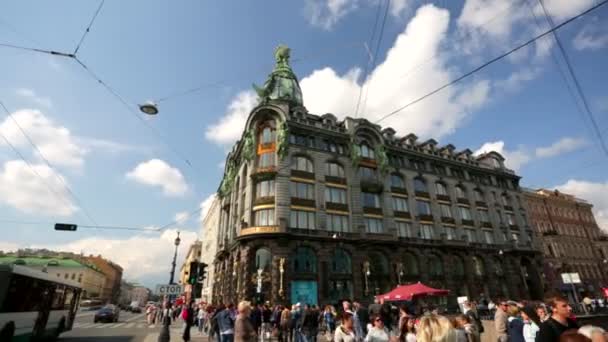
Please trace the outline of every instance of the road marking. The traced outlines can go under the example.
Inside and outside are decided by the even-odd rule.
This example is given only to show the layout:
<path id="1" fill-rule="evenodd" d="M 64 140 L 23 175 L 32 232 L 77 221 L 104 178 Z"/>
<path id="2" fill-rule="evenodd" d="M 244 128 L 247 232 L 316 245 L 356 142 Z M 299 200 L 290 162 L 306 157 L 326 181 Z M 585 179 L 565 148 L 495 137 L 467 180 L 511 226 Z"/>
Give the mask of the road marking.
<path id="1" fill-rule="evenodd" d="M 91 316 L 95 314 L 97 312 L 93 311 L 89 311 L 91 312 L 81 312 L 77 314 L 76 315 L 77 318 L 82 317 Z"/>
<path id="2" fill-rule="evenodd" d="M 122 326 L 126 324 L 127 323 L 117 323 L 119 324 L 115 324 L 113 327 L 113 328 L 117 328 Z"/>
<path id="3" fill-rule="evenodd" d="M 99 329 L 104 328 L 110 328 L 112 324 L 104 323 L 99 323 L 98 326 L 93 327 Z"/>
<path id="4" fill-rule="evenodd" d="M 98 323 L 86 323 L 82 324 L 77 328 L 81 329 L 85 329 L 93 326 L 97 324 Z"/>
<path id="5" fill-rule="evenodd" d="M 134 323 L 129 323 L 125 325 L 125 328 L 131 328 L 136 324 Z"/>
<path id="6" fill-rule="evenodd" d="M 138 319 L 143 317 L 146 314 L 141 313 L 143 314 L 139 314 L 126 320 L 126 322 L 130 322 Z"/>

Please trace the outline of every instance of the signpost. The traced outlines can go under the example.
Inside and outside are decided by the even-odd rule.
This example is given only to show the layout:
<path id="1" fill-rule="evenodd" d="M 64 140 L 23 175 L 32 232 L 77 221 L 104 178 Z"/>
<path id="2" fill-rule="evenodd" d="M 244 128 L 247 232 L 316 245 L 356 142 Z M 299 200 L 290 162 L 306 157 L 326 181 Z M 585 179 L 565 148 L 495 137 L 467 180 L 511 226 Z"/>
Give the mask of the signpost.
<path id="1" fill-rule="evenodd" d="M 182 294 L 184 291 L 183 286 L 178 284 L 160 284 L 156 286 L 154 294 L 159 295 L 172 296 L 176 296 Z"/>
<path id="2" fill-rule="evenodd" d="M 574 297 L 576 305 L 579 306 L 579 302 L 577 292 L 575 285 L 575 284 L 579 284 L 582 282 L 578 273 L 562 273 L 561 275 L 563 283 L 566 284 L 571 284 Z M 587 309 L 585 305 L 583 305 L 583 309 L 585 313 L 587 313 Z"/>

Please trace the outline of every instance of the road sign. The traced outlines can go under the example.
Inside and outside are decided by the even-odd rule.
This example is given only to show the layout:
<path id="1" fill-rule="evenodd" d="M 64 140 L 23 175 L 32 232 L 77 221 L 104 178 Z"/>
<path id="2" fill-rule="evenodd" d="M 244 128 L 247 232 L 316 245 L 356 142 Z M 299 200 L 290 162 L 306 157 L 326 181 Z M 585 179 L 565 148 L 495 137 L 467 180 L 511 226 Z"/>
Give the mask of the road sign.
<path id="1" fill-rule="evenodd" d="M 156 286 L 156 288 L 154 294 L 159 295 L 179 295 L 183 293 L 183 289 L 182 285 L 176 284 L 170 284 L 162 285 L 164 284 L 160 284 Z"/>
<path id="2" fill-rule="evenodd" d="M 582 282 L 578 273 L 562 273 L 561 275 L 563 283 L 566 284 L 579 284 Z"/>

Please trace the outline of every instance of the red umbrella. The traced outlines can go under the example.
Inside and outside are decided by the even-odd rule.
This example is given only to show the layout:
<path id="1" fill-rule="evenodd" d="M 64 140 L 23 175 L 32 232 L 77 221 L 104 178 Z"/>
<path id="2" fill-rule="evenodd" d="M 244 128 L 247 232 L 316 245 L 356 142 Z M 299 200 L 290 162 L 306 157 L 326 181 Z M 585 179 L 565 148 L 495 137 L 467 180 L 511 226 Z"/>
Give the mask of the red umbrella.
<path id="1" fill-rule="evenodd" d="M 440 289 L 436 289 L 423 284 L 419 281 L 418 283 L 409 285 L 401 285 L 397 287 L 391 291 L 387 293 L 383 294 L 377 296 L 378 299 L 383 299 L 386 301 L 398 301 L 411 300 L 416 297 L 433 296 L 443 296 L 448 294 L 450 290 Z"/>

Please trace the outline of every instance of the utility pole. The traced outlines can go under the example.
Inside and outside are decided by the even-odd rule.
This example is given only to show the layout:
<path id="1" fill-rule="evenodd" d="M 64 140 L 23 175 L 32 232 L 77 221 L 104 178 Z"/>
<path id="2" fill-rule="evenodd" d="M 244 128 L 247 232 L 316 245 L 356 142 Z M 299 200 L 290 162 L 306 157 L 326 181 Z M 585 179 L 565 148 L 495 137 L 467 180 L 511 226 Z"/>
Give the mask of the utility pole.
<path id="1" fill-rule="evenodd" d="M 177 233 L 177 236 L 174 242 L 175 246 L 175 250 L 173 258 L 171 271 L 170 274 L 170 279 L 169 284 L 174 284 L 174 276 L 176 265 L 177 250 L 181 240 L 179 236 L 180 234 L 179 230 Z"/>

